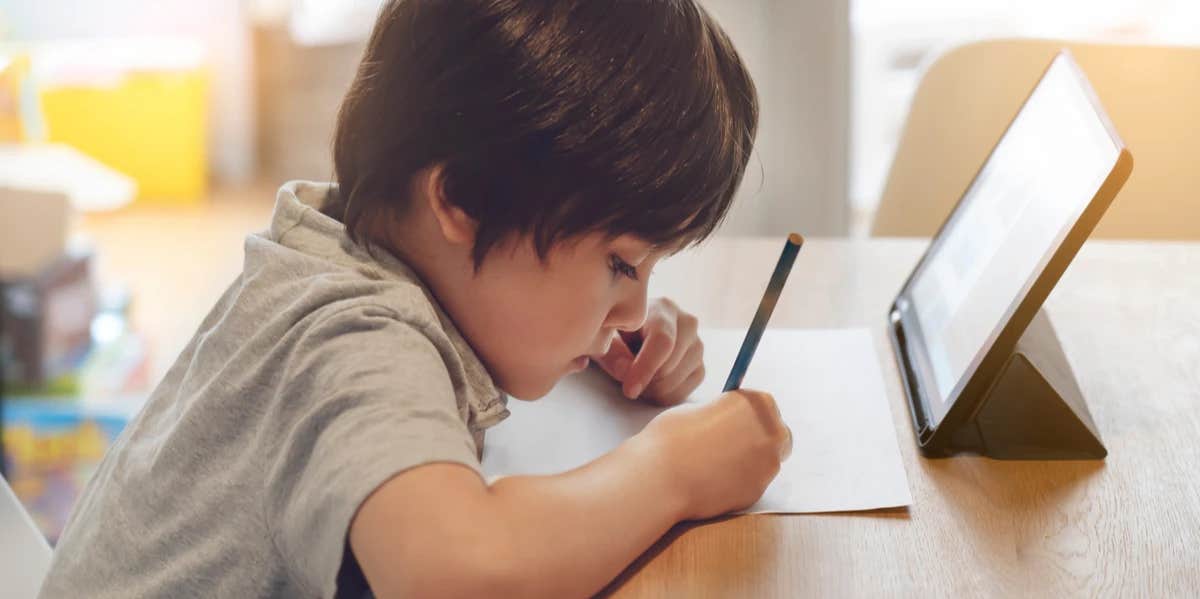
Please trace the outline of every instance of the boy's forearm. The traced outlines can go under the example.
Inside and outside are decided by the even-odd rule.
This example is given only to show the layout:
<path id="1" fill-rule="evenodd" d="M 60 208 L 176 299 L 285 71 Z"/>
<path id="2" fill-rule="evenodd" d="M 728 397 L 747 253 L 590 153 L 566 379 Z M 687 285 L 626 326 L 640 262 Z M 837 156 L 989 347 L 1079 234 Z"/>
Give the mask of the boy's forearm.
<path id="1" fill-rule="evenodd" d="M 500 479 L 490 487 L 489 499 L 497 510 L 504 543 L 513 553 L 498 559 L 511 559 L 516 572 L 514 582 L 519 595 L 562 597 L 593 595 L 684 516 L 684 497 L 672 484 L 672 472 L 649 441 L 637 435 L 612 452 L 580 468 L 555 476 L 523 476 Z"/>
<path id="2" fill-rule="evenodd" d="M 403 472 L 380 487 L 362 504 L 351 525 L 350 545 L 376 597 L 456 597 L 460 596 L 519 597 L 585 597 L 597 592 L 674 524 L 689 513 L 690 506 L 678 480 L 676 470 L 654 439 L 642 432 L 608 454 L 584 466 L 556 476 L 509 476 L 486 487 L 475 472 L 460 464 L 434 463 Z"/>

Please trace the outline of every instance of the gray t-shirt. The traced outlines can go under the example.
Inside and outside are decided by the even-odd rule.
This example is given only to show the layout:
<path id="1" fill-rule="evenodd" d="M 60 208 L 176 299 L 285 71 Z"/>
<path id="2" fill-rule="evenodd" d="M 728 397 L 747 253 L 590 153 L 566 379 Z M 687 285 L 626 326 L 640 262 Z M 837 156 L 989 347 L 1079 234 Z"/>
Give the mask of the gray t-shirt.
<path id="1" fill-rule="evenodd" d="M 109 451 L 78 502 L 57 547 L 41 597 L 330 597 L 362 592 L 363 581 L 347 545 L 348 524 L 365 498 L 386 480 L 407 469 L 432 462 L 461 463 L 478 471 L 483 431 L 507 416 L 506 397 L 497 389 L 480 361 L 412 271 L 380 249 L 372 256 L 349 240 L 342 224 L 316 210 L 329 185 L 291 181 L 279 191 L 269 231 L 246 237 L 244 270 L 223 295 L 146 404 Z"/>

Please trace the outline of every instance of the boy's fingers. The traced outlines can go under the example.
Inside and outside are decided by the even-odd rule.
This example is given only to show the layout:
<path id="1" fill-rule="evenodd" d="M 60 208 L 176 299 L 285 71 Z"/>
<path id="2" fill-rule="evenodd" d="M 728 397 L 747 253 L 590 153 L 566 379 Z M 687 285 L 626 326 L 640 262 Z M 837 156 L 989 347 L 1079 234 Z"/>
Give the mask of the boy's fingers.
<path id="1" fill-rule="evenodd" d="M 679 385 L 673 390 L 662 396 L 653 399 L 654 402 L 660 405 L 669 407 L 680 404 L 689 397 L 702 382 L 705 376 L 705 372 L 702 366 L 695 370 Z"/>
<path id="2" fill-rule="evenodd" d="M 658 373 L 648 386 L 646 390 L 654 395 L 664 396 L 673 393 L 677 387 L 695 371 L 703 365 L 703 349 L 701 345 L 695 344 L 687 348 L 680 348 L 677 341 L 677 346 L 673 356 L 668 362 L 675 362 L 674 366 L 668 364 L 661 368 Z M 676 358 L 681 351 L 685 356 L 681 359 Z"/>
<path id="3" fill-rule="evenodd" d="M 644 342 L 632 363 L 624 381 L 623 390 L 626 396 L 632 399 L 639 396 L 652 378 L 671 355 L 675 345 L 674 332 L 656 328 L 648 328 L 643 330 Z"/>
<path id="4" fill-rule="evenodd" d="M 675 349 L 672 355 L 664 365 L 661 370 L 670 373 L 684 365 L 686 360 L 690 360 L 696 357 L 695 352 L 701 352 L 699 357 L 702 358 L 703 344 L 696 333 L 693 331 L 687 331 L 681 328 L 676 336 L 675 345 Z"/>
<path id="5" fill-rule="evenodd" d="M 635 357 L 621 336 L 614 335 L 607 352 L 601 355 L 592 357 L 593 361 L 612 378 L 623 383 L 630 367 Z"/>

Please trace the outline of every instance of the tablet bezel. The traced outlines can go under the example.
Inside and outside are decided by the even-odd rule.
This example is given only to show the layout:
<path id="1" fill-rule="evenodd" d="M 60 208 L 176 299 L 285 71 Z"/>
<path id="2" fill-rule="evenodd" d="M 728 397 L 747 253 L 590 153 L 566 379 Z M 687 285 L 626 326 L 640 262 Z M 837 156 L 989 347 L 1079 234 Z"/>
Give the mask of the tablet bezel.
<path id="1" fill-rule="evenodd" d="M 927 454 L 943 455 L 953 453 L 951 436 L 974 416 L 988 387 L 1012 352 L 1021 336 L 1069 264 L 1113 200 L 1132 170 L 1132 156 L 1116 131 L 1086 77 L 1068 50 L 1062 49 L 1047 65 L 1000 138 L 1001 142 L 1032 95 L 1056 61 L 1064 59 L 1118 151 L 1117 158 L 1101 186 L 1050 257 L 1042 271 L 1032 275 L 1028 293 L 1009 306 L 1007 322 L 997 324 L 989 338 L 992 342 L 981 348 L 947 398 L 948 407 L 939 422 L 935 422 L 929 398 L 938 396 L 936 391 L 927 388 L 932 380 L 924 343 L 910 297 L 912 283 L 931 256 L 944 241 L 944 233 L 957 221 L 967 194 L 999 145 L 994 146 L 935 235 L 932 242 L 911 272 L 888 311 L 888 328 L 909 405 L 918 444 Z"/>

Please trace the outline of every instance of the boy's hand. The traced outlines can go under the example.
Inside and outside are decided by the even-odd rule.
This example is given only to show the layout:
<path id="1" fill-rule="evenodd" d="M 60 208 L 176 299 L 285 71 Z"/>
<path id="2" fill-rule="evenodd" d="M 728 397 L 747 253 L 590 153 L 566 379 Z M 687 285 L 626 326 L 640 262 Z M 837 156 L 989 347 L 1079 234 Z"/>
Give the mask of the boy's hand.
<path id="1" fill-rule="evenodd" d="M 773 397 L 766 393 L 749 390 L 725 392 L 713 402 L 664 411 L 648 424 L 635 438 L 649 446 L 648 454 L 662 460 L 671 476 L 671 497 L 685 519 L 703 519 L 748 507 L 758 500 L 779 471 L 781 462 L 789 457 L 792 446 L 792 433 L 784 423 Z"/>
<path id="2" fill-rule="evenodd" d="M 600 367 L 622 385 L 623 394 L 632 399 L 645 398 L 666 406 L 678 404 L 687 398 L 701 383 L 705 374 L 703 362 L 703 344 L 697 335 L 698 321 L 696 317 L 683 311 L 673 302 L 665 298 L 657 298 L 648 307 L 646 320 L 640 330 L 615 334 L 607 354 L 592 357 Z"/>

